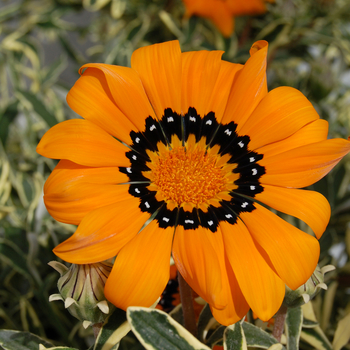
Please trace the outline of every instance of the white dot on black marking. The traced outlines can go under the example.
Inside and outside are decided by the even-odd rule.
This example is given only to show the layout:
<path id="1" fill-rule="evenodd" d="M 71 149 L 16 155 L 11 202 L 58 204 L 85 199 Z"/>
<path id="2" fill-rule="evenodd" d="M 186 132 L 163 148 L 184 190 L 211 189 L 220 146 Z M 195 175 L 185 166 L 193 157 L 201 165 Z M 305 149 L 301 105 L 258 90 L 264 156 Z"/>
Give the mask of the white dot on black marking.
<path id="1" fill-rule="evenodd" d="M 133 155 L 132 158 L 133 160 L 137 160 L 137 156 L 135 155 Z"/>
<path id="2" fill-rule="evenodd" d="M 170 116 L 170 117 L 167 118 L 167 122 L 174 122 L 174 118 Z"/>
<path id="3" fill-rule="evenodd" d="M 132 171 L 130 167 L 129 167 L 127 168 L 126 169 L 126 170 L 128 173 L 132 173 Z"/>
<path id="4" fill-rule="evenodd" d="M 185 223 L 188 224 L 194 224 L 194 221 L 192 220 L 185 220 Z"/>
<path id="5" fill-rule="evenodd" d="M 241 141 L 237 144 L 242 148 L 244 147 L 244 143 Z"/>
<path id="6" fill-rule="evenodd" d="M 141 191 L 137 188 L 135 188 L 135 192 L 139 194 L 140 192 Z"/>
<path id="7" fill-rule="evenodd" d="M 195 122 L 196 122 L 196 118 L 191 116 L 189 118 L 190 121 Z"/>
<path id="8" fill-rule="evenodd" d="M 252 175 L 257 175 L 258 172 L 256 168 L 253 168 L 252 171 Z"/>
<path id="9" fill-rule="evenodd" d="M 250 188 L 251 190 L 255 190 L 257 188 L 255 186 L 251 185 Z"/>
<path id="10" fill-rule="evenodd" d="M 161 218 L 164 220 L 162 221 L 169 222 L 170 220 L 170 219 L 166 217 Z"/>
<path id="11" fill-rule="evenodd" d="M 247 207 L 249 203 L 247 202 L 243 202 L 245 203 L 242 203 L 241 207 L 243 208 Z"/>
<path id="12" fill-rule="evenodd" d="M 227 129 L 223 132 L 229 136 L 232 134 L 232 131 L 228 129 Z"/>
<path id="13" fill-rule="evenodd" d="M 208 225 L 211 226 L 215 223 L 211 220 L 209 222 L 208 220 Z"/>
<path id="14" fill-rule="evenodd" d="M 208 125 L 212 125 L 212 120 L 207 120 L 205 124 Z"/>
<path id="15" fill-rule="evenodd" d="M 148 202 L 143 203 L 145 204 L 146 208 L 150 208 L 150 206 Z"/>
<path id="16" fill-rule="evenodd" d="M 136 143 L 139 143 L 140 142 L 140 138 L 137 137 L 135 140 Z"/>
<path id="17" fill-rule="evenodd" d="M 255 158 L 254 157 L 250 157 L 249 160 L 250 162 L 254 162 L 255 160 Z"/>
<path id="18" fill-rule="evenodd" d="M 150 127 L 150 131 L 152 131 L 156 129 L 156 126 L 154 124 Z"/>
<path id="19" fill-rule="evenodd" d="M 230 214 L 226 214 L 225 217 L 228 218 L 232 218 L 232 215 Z"/>

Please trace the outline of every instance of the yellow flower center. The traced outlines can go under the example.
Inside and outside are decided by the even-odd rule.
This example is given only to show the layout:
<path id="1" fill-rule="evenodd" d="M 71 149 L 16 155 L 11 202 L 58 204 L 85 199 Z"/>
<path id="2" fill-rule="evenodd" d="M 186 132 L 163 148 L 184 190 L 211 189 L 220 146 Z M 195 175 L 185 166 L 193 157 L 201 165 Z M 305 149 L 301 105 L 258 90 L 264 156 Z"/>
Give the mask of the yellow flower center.
<path id="1" fill-rule="evenodd" d="M 228 164 L 217 154 L 217 150 L 207 149 L 205 143 L 205 139 L 198 143 L 195 142 L 194 138 L 190 138 L 183 147 L 178 139 L 173 138 L 170 149 L 158 144 L 159 152 L 149 152 L 151 161 L 146 164 L 151 170 L 143 173 L 151 182 L 149 189 L 157 192 L 156 197 L 158 201 L 163 200 L 167 202 L 169 209 L 182 206 L 186 209 L 190 210 L 194 207 L 199 207 L 205 210 L 209 204 L 217 203 L 223 199 L 230 199 L 228 191 L 238 187 L 232 184 L 239 176 L 230 172 L 236 165 Z"/>

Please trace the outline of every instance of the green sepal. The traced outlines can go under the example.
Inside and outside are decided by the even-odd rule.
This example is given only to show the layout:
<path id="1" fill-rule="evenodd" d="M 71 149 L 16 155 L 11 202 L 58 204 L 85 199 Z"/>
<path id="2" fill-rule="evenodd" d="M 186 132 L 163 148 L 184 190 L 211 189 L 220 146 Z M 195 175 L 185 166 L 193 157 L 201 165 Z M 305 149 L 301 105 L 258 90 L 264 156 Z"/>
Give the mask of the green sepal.
<path id="1" fill-rule="evenodd" d="M 299 348 L 299 343 L 300 337 L 303 321 L 303 315 L 301 307 L 297 307 L 293 308 L 288 308 L 285 324 L 286 335 L 287 339 L 287 349 L 290 350 L 298 350 Z"/>
<path id="2" fill-rule="evenodd" d="M 131 329 L 130 325 L 127 320 L 125 311 L 120 309 L 116 309 L 106 320 L 101 328 L 96 340 L 93 350 L 111 350 L 114 346 L 117 350 L 118 345 L 121 340 Z"/>
<path id="3" fill-rule="evenodd" d="M 252 324 L 243 321 L 242 325 L 246 339 L 248 347 L 253 347 L 267 349 L 276 344 L 279 344 L 277 340 L 272 336 L 260 328 L 255 326 Z M 283 346 L 282 349 L 286 349 Z"/>
<path id="4" fill-rule="evenodd" d="M 127 317 L 132 329 L 132 330 L 143 346 L 148 350 L 192 350 L 196 349 L 201 350 L 210 350 L 207 346 L 203 344 L 184 328 L 164 312 L 159 310 L 141 307 L 129 307 L 127 310 Z"/>
<path id="5" fill-rule="evenodd" d="M 227 350 L 247 350 L 247 344 L 246 340 L 242 326 L 240 322 L 236 322 L 238 323 L 229 326 L 225 329 L 224 336 L 224 349 Z"/>
<path id="6" fill-rule="evenodd" d="M 54 345 L 39 337 L 29 332 L 24 332 L 12 330 L 0 330 L 0 347 L 5 350 L 38 350 L 40 345 L 42 345 L 46 348 L 50 348 L 54 347 Z"/>

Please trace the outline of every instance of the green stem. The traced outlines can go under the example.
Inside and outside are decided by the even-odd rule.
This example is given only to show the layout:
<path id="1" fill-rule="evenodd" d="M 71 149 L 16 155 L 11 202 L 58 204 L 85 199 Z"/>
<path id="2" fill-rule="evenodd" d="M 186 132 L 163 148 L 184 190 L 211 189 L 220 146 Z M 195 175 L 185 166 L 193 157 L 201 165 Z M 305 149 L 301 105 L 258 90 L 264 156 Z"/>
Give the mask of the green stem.
<path id="1" fill-rule="evenodd" d="M 279 343 L 281 340 L 281 338 L 284 330 L 284 326 L 285 320 L 287 313 L 288 309 L 286 306 L 282 305 L 280 309 L 278 311 L 276 315 L 275 320 L 274 326 L 272 334 L 277 340 Z"/>
<path id="2" fill-rule="evenodd" d="M 184 279 L 178 271 L 179 290 L 181 302 L 183 311 L 184 325 L 184 326 L 189 332 L 195 336 L 197 336 L 197 328 L 194 310 L 193 303 L 194 302 L 191 288 Z"/>

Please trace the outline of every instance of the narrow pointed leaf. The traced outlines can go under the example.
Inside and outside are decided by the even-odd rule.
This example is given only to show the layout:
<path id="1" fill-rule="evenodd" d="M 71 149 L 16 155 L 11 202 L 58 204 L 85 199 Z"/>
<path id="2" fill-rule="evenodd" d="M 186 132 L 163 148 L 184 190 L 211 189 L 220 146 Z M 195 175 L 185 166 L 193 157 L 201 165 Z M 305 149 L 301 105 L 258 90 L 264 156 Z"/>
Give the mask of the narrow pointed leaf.
<path id="1" fill-rule="evenodd" d="M 107 319 L 103 325 L 97 337 L 93 350 L 109 350 L 119 343 L 124 336 L 131 330 L 131 328 L 126 318 L 126 312 L 120 309 L 116 309 Z"/>
<path id="2" fill-rule="evenodd" d="M 339 350 L 348 343 L 348 342 L 350 338 L 350 314 L 349 314 L 339 321 L 339 322 L 336 329 L 333 341 L 333 350 Z"/>
<path id="3" fill-rule="evenodd" d="M 140 307 L 129 307 L 127 311 L 127 318 L 135 335 L 147 350 L 191 350 L 197 349 L 204 350 L 210 350 L 207 346 L 201 343 L 183 327 L 175 321 L 167 314 L 159 310 Z"/>
<path id="4" fill-rule="evenodd" d="M 303 320 L 303 315 L 301 307 L 298 307 L 294 308 L 289 308 L 287 313 L 285 327 L 286 327 L 287 345 L 287 349 L 290 350 L 298 350 L 299 348 L 299 343 Z"/>
<path id="5" fill-rule="evenodd" d="M 332 348 L 331 344 L 324 334 L 320 327 L 318 326 L 316 327 L 303 329 L 301 333 L 301 339 L 309 344 L 314 348 L 320 350 L 332 350 Z"/>
<path id="6" fill-rule="evenodd" d="M 246 340 L 241 323 L 239 321 L 238 323 L 231 325 L 227 327 L 224 333 L 224 349 L 227 350 L 247 350 L 247 344 Z"/>
<path id="7" fill-rule="evenodd" d="M 0 348 L 6 350 L 38 350 L 40 344 L 46 348 L 50 348 L 54 345 L 45 340 L 31 333 L 12 330 L 0 330 Z"/>
<path id="8" fill-rule="evenodd" d="M 277 340 L 269 334 L 258 327 L 246 322 L 243 322 L 242 326 L 243 328 L 247 343 L 248 347 L 254 347 L 258 348 L 269 349 L 272 345 L 277 344 L 279 344 Z M 283 349 L 285 349 L 284 346 Z"/>

